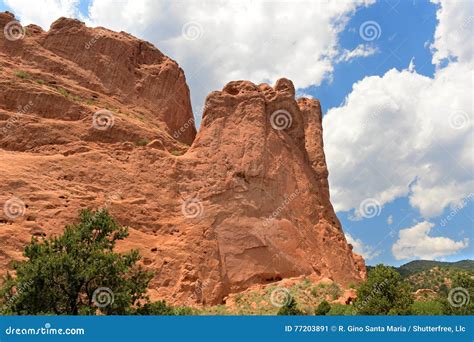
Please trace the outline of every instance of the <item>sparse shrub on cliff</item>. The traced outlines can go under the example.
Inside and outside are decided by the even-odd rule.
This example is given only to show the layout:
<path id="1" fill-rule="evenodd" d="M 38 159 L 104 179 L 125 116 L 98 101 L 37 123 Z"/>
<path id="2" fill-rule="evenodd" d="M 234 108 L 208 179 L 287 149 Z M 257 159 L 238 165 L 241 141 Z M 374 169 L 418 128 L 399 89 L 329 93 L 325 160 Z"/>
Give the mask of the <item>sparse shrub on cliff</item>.
<path id="1" fill-rule="evenodd" d="M 27 72 L 23 71 L 17 71 L 15 74 L 15 76 L 19 78 L 26 79 L 30 78 L 31 75 Z"/>
<path id="2" fill-rule="evenodd" d="M 374 269 L 369 272 L 367 280 L 360 284 L 357 293 L 357 298 L 354 304 L 358 314 L 365 315 L 406 315 L 411 314 L 411 306 L 413 303 L 413 297 L 410 290 L 409 285 L 402 281 L 400 274 L 390 267 L 382 265 L 377 265 Z"/>
<path id="3" fill-rule="evenodd" d="M 116 241 L 122 240 L 128 236 L 128 229 L 118 225 L 106 210 L 93 211 L 85 210 L 80 213 L 80 222 L 66 226 L 63 235 L 50 237 L 41 241 L 34 238 L 24 249 L 25 260 L 15 264 L 16 278 L 8 276 L 0 292 L 0 311 L 5 314 L 49 314 L 66 315 L 89 314 L 125 314 L 130 313 L 132 306 L 145 299 L 145 293 L 152 275 L 135 265 L 140 258 L 138 251 L 134 250 L 127 253 L 117 253 L 113 251 Z"/>
<path id="4" fill-rule="evenodd" d="M 304 312 L 299 309 L 298 310 L 297 304 L 294 298 L 292 297 L 291 297 L 284 306 L 280 308 L 277 314 L 280 315 L 292 316 L 293 315 L 304 315 Z"/>
<path id="5" fill-rule="evenodd" d="M 318 305 L 315 311 L 315 315 L 325 315 L 330 311 L 331 307 L 331 306 L 328 302 L 324 300 Z"/>

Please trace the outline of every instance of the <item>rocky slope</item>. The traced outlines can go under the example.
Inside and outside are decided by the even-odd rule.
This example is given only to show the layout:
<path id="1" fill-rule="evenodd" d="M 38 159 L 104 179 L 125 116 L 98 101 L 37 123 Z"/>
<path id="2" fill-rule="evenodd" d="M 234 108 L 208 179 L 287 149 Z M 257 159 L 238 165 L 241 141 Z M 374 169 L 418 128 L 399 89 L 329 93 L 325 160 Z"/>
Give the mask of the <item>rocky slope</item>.
<path id="1" fill-rule="evenodd" d="M 80 208 L 107 207 L 120 223 L 130 227 L 130 237 L 119 246 L 122 251 L 137 247 L 143 256 L 143 264 L 156 273 L 149 293 L 153 299 L 163 298 L 173 303 L 217 304 L 223 301 L 228 294 L 238 292 L 254 284 L 268 283 L 295 276 L 310 275 L 316 279 L 327 277 L 343 285 L 358 281 L 366 276 L 363 258 L 352 253 L 330 202 L 322 138 L 321 109 L 317 100 L 303 98 L 296 100 L 293 83 L 283 78 L 273 86 L 242 81 L 232 82 L 207 97 L 200 132 L 196 135 L 188 89 L 183 72 L 176 63 L 151 45 L 122 32 L 116 33 L 103 28 L 89 28 L 77 20 L 59 18 L 46 33 L 34 25 L 27 26 L 25 37 L 10 27 L 14 17 L 8 13 L 0 13 L 0 26 L 12 35 L 0 36 L 0 202 L 5 205 L 0 221 L 0 273 L 11 267 L 11 261 L 20 259 L 23 245 L 33 236 L 46 236 L 60 233 L 65 225 L 75 219 Z"/>

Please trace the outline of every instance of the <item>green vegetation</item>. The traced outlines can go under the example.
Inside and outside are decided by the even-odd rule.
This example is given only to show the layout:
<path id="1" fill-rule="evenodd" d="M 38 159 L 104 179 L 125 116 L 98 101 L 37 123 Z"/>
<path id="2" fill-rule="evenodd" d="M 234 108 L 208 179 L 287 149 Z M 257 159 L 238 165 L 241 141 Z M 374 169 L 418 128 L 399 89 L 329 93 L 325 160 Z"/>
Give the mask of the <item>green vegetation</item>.
<path id="1" fill-rule="evenodd" d="M 66 89 L 59 87 L 54 88 L 59 92 L 57 93 L 59 93 L 65 97 L 69 97 L 69 93 Z"/>
<path id="2" fill-rule="evenodd" d="M 28 72 L 24 71 L 17 71 L 15 74 L 15 76 L 20 78 L 23 79 L 27 79 L 31 77 L 31 76 Z"/>
<path id="3" fill-rule="evenodd" d="M 315 315 L 326 315 L 331 309 L 331 305 L 325 300 L 323 300 L 317 307 L 315 311 Z"/>
<path id="4" fill-rule="evenodd" d="M 416 301 L 411 305 L 411 310 L 413 315 L 443 315 L 444 313 L 444 309 L 442 303 L 438 301 L 425 301 L 427 302 L 420 301 Z"/>
<path id="5" fill-rule="evenodd" d="M 331 309 L 329 311 L 326 315 L 330 316 L 341 315 L 356 315 L 356 311 L 353 305 L 347 305 L 336 303 L 331 305 Z"/>
<path id="6" fill-rule="evenodd" d="M 474 260 L 463 260 L 456 262 L 445 262 L 425 260 L 415 260 L 403 265 L 396 269 L 400 274 L 404 277 L 417 273 L 430 270 L 436 267 L 449 268 L 455 270 L 462 270 L 467 271 L 474 272 Z"/>
<path id="7" fill-rule="evenodd" d="M 390 267 L 379 265 L 369 272 L 367 281 L 360 285 L 357 292 L 358 296 L 354 304 L 358 314 L 365 315 L 406 315 L 411 314 L 411 306 L 413 302 L 413 298 L 408 284 L 402 281 L 400 274 Z"/>
<path id="8" fill-rule="evenodd" d="M 280 308 L 277 314 L 280 315 L 290 316 L 299 315 L 304 315 L 304 312 L 299 309 L 298 310 L 297 304 L 294 298 L 290 296 L 290 298 L 285 305 Z"/>
<path id="9" fill-rule="evenodd" d="M 152 275 L 135 264 L 141 258 L 136 250 L 126 253 L 117 253 L 113 251 L 116 242 L 129 236 L 127 228 L 120 226 L 111 218 L 106 210 L 93 211 L 85 210 L 80 213 L 80 222 L 66 227 L 63 235 L 38 241 L 35 237 L 25 248 L 24 253 L 25 260 L 14 265 L 16 277 L 8 275 L 0 291 L 2 314 L 60 315 L 126 314 L 131 312 L 133 306 L 139 302 L 146 299 L 145 292 Z"/>
<path id="10" fill-rule="evenodd" d="M 37 79 L 36 82 L 37 83 L 41 85 L 45 84 L 44 80 L 40 79 Z"/>
<path id="11" fill-rule="evenodd" d="M 459 273 L 453 278 L 451 287 L 447 296 L 440 293 L 439 300 L 444 308 L 444 314 L 449 315 L 474 315 L 474 281 L 473 277 L 465 273 Z"/>

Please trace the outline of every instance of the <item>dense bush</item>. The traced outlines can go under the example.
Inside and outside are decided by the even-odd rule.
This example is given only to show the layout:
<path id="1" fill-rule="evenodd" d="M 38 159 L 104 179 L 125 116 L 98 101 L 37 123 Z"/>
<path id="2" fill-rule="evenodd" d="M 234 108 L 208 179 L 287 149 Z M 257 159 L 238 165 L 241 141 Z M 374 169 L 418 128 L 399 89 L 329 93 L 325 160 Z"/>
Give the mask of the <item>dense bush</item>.
<path id="1" fill-rule="evenodd" d="M 441 302 L 437 301 L 416 301 L 412 304 L 411 308 L 413 316 L 414 315 L 443 315 L 443 306 Z"/>
<path id="2" fill-rule="evenodd" d="M 63 235 L 40 240 L 34 238 L 24 249 L 25 260 L 14 265 L 16 277 L 8 275 L 0 291 L 0 309 L 3 314 L 46 314 L 69 315 L 105 313 L 106 314 L 127 314 L 135 304 L 146 299 L 145 293 L 152 275 L 135 265 L 140 258 L 138 251 L 134 250 L 128 253 L 117 253 L 113 251 L 116 242 L 128 236 L 128 228 L 120 226 L 111 218 L 106 210 L 93 211 L 85 210 L 80 213 L 80 222 L 66 227 Z"/>
<path id="3" fill-rule="evenodd" d="M 279 310 L 277 314 L 280 315 L 284 315 L 288 316 L 295 315 L 304 315 L 303 311 L 297 308 L 297 304 L 293 297 L 291 297 L 284 306 L 282 306 Z"/>
<path id="4" fill-rule="evenodd" d="M 331 305 L 325 300 L 321 302 L 315 310 L 315 315 L 325 315 L 330 311 L 331 307 Z"/>
<path id="5" fill-rule="evenodd" d="M 357 293 L 357 298 L 354 303 L 357 314 L 366 315 L 406 315 L 411 314 L 411 306 L 413 302 L 413 298 L 409 286 L 402 281 L 400 274 L 390 267 L 378 265 L 370 271 L 368 275 L 367 281 L 360 284 Z"/>
<path id="6" fill-rule="evenodd" d="M 353 305 L 347 305 L 336 303 L 331 305 L 331 309 L 329 311 L 326 315 L 330 316 L 334 316 L 338 315 L 342 316 L 342 315 L 346 316 L 351 315 L 355 315 L 355 309 Z"/>
<path id="7" fill-rule="evenodd" d="M 453 277 L 452 283 L 448 293 L 440 292 L 439 296 L 439 300 L 442 304 L 444 308 L 444 314 L 449 315 L 474 315 L 474 279 L 469 275 L 465 273 L 459 273 Z"/>

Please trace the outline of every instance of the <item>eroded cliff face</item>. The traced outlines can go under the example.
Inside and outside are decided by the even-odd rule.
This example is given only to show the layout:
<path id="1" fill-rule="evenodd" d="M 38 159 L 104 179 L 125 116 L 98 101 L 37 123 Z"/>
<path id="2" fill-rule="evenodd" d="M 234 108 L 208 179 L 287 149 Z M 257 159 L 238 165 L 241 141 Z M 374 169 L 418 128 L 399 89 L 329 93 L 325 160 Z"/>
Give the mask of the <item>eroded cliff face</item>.
<path id="1" fill-rule="evenodd" d="M 20 259 L 23 246 L 34 236 L 47 236 L 61 233 L 65 224 L 76 220 L 79 209 L 106 207 L 119 222 L 130 227 L 130 236 L 119 245 L 119 250 L 140 249 L 144 266 L 156 272 L 149 289 L 152 299 L 165 299 L 173 303 L 219 304 L 229 293 L 240 291 L 253 284 L 270 282 L 288 277 L 308 275 L 318 278 L 330 278 L 344 285 L 366 277 L 363 258 L 352 253 L 329 199 L 328 175 L 323 148 L 320 103 L 316 100 L 303 98 L 296 100 L 293 84 L 288 79 L 281 79 L 272 87 L 266 84 L 255 85 L 247 81 L 231 82 L 208 96 L 199 133 L 195 131 L 188 90 L 183 72 L 176 63 L 149 44 L 122 32 L 117 33 L 101 28 L 88 28 L 76 20 L 60 18 L 47 33 L 35 26 L 28 26 L 25 38 L 12 41 L 0 36 L 0 166 L 0 203 L 10 203 L 0 222 L 0 269 L 4 272 L 11 268 L 11 261 Z M 1 13 L 0 20 L 2 28 L 14 19 L 11 14 Z"/>

